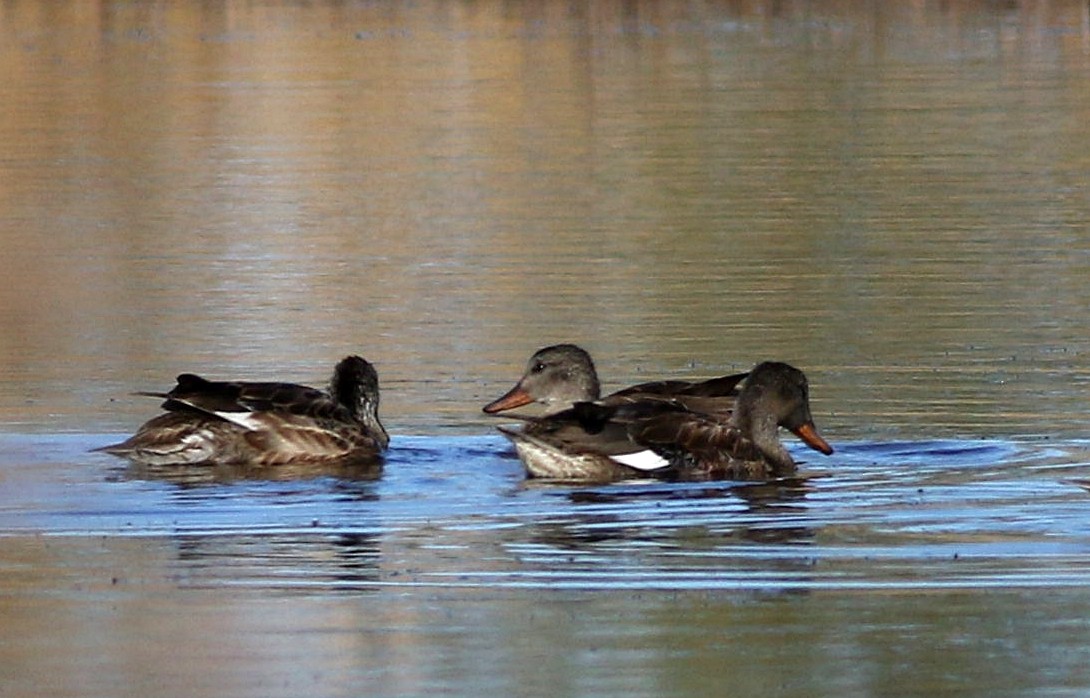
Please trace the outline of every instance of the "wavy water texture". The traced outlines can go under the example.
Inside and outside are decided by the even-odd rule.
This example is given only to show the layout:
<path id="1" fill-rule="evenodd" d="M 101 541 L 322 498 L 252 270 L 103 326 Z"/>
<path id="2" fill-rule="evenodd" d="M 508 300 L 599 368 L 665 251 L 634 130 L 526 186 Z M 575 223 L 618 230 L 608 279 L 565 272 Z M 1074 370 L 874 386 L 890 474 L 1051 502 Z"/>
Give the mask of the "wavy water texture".
<path id="1" fill-rule="evenodd" d="M 150 538 L 177 549 L 173 565 L 189 585 L 348 589 L 395 587 L 741 590 L 758 591 L 1083 586 L 1090 562 L 1090 524 L 1084 514 L 1090 495 L 1075 482 L 1087 472 L 1085 444 L 976 441 L 862 442 L 839 444 L 835 457 L 805 464 L 798 478 L 768 483 L 640 483 L 574 487 L 528 481 L 500 437 L 397 437 L 384 472 L 318 469 L 254 472 L 214 468 L 148 470 L 83 452 L 99 440 L 86 437 L 3 436 L 3 450 L 26 465 L 7 471 L 7 502 L 0 510 L 0 534 Z"/>

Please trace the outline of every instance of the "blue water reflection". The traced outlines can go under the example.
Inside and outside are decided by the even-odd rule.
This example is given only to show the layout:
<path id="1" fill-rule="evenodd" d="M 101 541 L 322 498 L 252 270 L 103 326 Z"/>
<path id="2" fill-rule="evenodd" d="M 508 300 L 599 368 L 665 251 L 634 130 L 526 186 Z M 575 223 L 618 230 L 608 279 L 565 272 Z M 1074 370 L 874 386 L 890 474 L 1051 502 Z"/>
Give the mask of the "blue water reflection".
<path id="1" fill-rule="evenodd" d="M 701 589 L 724 588 L 770 591 L 810 589 L 1081 585 L 1090 562 L 1090 525 L 1084 516 L 1088 493 L 1066 477 L 1078 469 L 1057 469 L 1083 446 L 989 441 L 936 441 L 838 444 L 838 453 L 818 470 L 803 467 L 798 478 L 768 483 L 627 483 L 599 486 L 564 486 L 527 481 L 504 440 L 498 437 L 396 437 L 382 472 L 238 473 L 205 468 L 195 472 L 155 471 L 123 465 L 109 457 L 84 451 L 106 437 L 7 435 L 2 441 L 9 458 L 34 464 L 7 481 L 15 495 L 0 511 L 0 532 L 57 536 L 117 535 L 178 540 L 179 559 L 191 584 L 229 583 L 288 589 L 300 583 L 308 587 L 381 586 Z M 230 560 L 230 573 L 203 560 Z"/>

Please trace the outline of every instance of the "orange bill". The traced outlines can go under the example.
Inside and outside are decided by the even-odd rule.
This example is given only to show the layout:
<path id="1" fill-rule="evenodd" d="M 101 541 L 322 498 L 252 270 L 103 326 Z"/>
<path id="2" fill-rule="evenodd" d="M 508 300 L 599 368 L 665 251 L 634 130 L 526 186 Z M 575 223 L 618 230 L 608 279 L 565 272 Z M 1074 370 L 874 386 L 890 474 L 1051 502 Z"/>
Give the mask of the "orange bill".
<path id="1" fill-rule="evenodd" d="M 526 405 L 534 401 L 532 397 L 518 384 L 503 396 L 485 406 L 483 409 L 484 413 L 492 414 L 512 409 Z"/>
<path id="2" fill-rule="evenodd" d="M 793 431 L 803 442 L 811 448 L 826 455 L 832 454 L 834 450 L 817 431 L 815 427 L 811 422 L 807 422 Z"/>

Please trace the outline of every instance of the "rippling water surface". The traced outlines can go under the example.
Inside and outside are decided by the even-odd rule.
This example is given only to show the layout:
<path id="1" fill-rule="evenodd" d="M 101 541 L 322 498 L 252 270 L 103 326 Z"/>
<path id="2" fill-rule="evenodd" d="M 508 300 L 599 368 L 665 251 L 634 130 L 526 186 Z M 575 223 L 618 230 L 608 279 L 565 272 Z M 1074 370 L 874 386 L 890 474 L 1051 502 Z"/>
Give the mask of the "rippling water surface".
<path id="1" fill-rule="evenodd" d="M 1090 537 L 1087 492 L 1073 476 L 1086 472 L 1086 443 L 1043 444 L 988 440 L 844 442 L 828 463 L 808 463 L 798 479 L 769 483 L 642 483 L 577 487 L 527 483 L 502 439 L 494 436 L 398 437 L 384 472 L 298 471 L 265 477 L 227 470 L 147 471 L 84 452 L 111 436 L 4 436 L 6 503 L 0 511 L 9 626 L 33 639 L 4 649 L 13 686 L 59 694 L 138 691 L 152 676 L 212 695 L 232 684 L 242 694 L 317 689 L 333 695 L 368 687 L 385 695 L 466 686 L 502 692 L 554 690 L 559 672 L 566 692 L 624 691 L 647 695 L 699 692 L 711 684 L 794 695 L 838 692 L 925 694 L 958 686 L 971 693 L 1018 694 L 1043 687 L 1077 693 L 1088 680 Z M 106 675 L 57 655 L 78 649 L 112 668 Z M 171 669 L 178 660 L 200 668 L 199 676 Z M 160 643 L 173 660 L 165 666 L 148 637 Z"/>
<path id="2" fill-rule="evenodd" d="M 0 7 L 0 239 L 7 282 L 0 289 L 0 683 L 4 696 L 707 695 L 1084 695 L 1090 686 L 1090 442 L 1086 437 L 1090 299 L 1090 10 L 1079 2 L 917 4 L 843 3 L 434 3 L 8 3 Z M 816 422 L 837 451 L 828 459 L 790 443 L 803 464 L 797 479 L 767 483 L 633 483 L 585 487 L 531 483 L 480 406 L 509 388 L 532 350 L 555 341 L 578 341 L 594 353 L 607 388 L 657 377 L 702 378 L 741 370 L 766 357 L 791 361 L 809 374 Z M 155 413 L 155 403 L 130 391 L 167 389 L 176 373 L 323 384 L 337 359 L 352 351 L 377 363 L 392 446 L 385 469 L 137 469 L 91 449 L 115 441 Z"/>

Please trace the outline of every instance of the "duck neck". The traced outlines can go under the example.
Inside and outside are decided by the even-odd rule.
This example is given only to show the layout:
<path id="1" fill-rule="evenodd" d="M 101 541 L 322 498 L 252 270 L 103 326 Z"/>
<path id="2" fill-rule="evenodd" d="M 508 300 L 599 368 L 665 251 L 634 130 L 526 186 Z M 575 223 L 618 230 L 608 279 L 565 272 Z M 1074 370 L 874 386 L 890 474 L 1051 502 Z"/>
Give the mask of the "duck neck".
<path id="1" fill-rule="evenodd" d="M 775 418 L 770 414 L 755 414 L 751 411 L 739 408 L 732 417 L 731 422 L 738 429 L 742 436 L 749 440 L 754 446 L 768 461 L 781 470 L 794 468 L 795 464 L 788 451 L 779 438 L 779 426 Z"/>
<path id="2" fill-rule="evenodd" d="M 369 432 L 375 436 L 384 450 L 388 446 L 389 438 L 388 434 L 381 422 L 378 413 L 379 404 L 377 396 L 370 400 L 366 395 L 359 401 L 355 416 L 364 426 Z"/>
<path id="3" fill-rule="evenodd" d="M 562 389 L 553 390 L 543 399 L 537 400 L 544 405 L 544 414 L 549 415 L 571 408 L 575 404 L 581 402 L 594 402 L 600 399 L 600 385 L 595 375 L 583 376 L 568 377 L 562 385 Z"/>
<path id="4" fill-rule="evenodd" d="M 366 385 L 362 382 L 353 380 L 345 380 L 335 374 L 330 387 L 330 391 L 335 400 L 346 408 L 357 421 L 380 442 L 382 448 L 387 448 L 389 437 L 379 418 L 379 401 L 377 381 L 372 385 Z"/>

